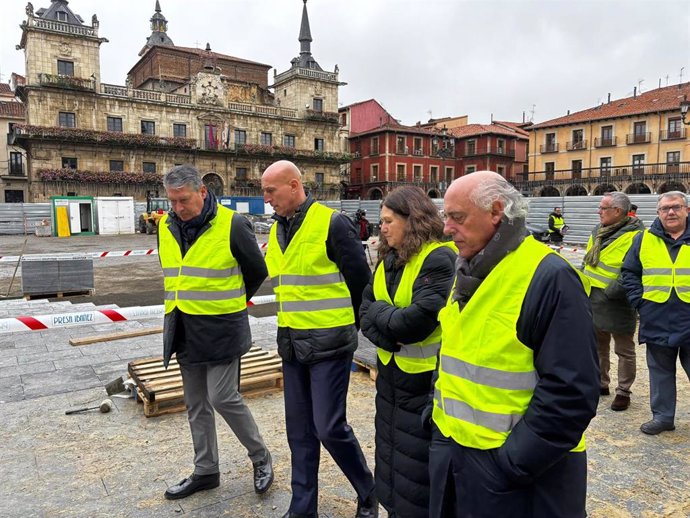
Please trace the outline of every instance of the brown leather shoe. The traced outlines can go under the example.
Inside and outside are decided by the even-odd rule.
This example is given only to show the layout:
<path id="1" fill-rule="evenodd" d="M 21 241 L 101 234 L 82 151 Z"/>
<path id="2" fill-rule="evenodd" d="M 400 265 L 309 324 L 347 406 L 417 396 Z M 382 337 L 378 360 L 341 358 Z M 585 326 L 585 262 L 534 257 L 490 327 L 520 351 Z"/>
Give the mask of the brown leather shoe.
<path id="1" fill-rule="evenodd" d="M 622 395 L 616 395 L 611 405 L 611 409 L 615 411 L 623 411 L 629 408 L 630 404 L 630 397 Z"/>

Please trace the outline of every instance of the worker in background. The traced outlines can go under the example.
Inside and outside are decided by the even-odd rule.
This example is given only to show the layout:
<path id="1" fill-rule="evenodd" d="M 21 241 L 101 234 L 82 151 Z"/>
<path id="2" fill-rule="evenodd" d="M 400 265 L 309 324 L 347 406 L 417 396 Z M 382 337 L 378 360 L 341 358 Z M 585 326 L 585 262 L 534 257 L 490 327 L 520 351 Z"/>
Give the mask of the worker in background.
<path id="1" fill-rule="evenodd" d="M 554 207 L 553 211 L 549 214 L 548 223 L 548 227 L 550 235 L 550 241 L 554 243 L 561 243 L 568 227 L 564 224 L 564 219 L 562 215 L 562 211 L 560 207 Z"/>
<path id="2" fill-rule="evenodd" d="M 446 473 L 436 474 L 433 458 L 430 462 L 431 484 L 454 491 L 454 517 L 522 517 L 585 518 L 587 467 L 584 433 L 596 412 L 599 395 L 599 377 L 596 344 L 586 280 L 561 256 L 526 233 L 527 202 L 502 176 L 488 170 L 457 178 L 450 186 L 444 198 L 445 232 L 451 235 L 459 251 L 455 282 L 447 303 L 438 316 L 443 332 L 432 419 L 440 434 L 450 439 L 451 464 Z"/>
<path id="3" fill-rule="evenodd" d="M 690 228 L 688 224 L 688 209 L 686 195 L 678 191 L 670 191 L 659 196 L 657 204 L 657 216 L 650 228 L 635 237 L 622 267 L 622 280 L 629 302 L 640 314 L 639 342 L 647 345 L 646 357 L 649 373 L 652 420 L 641 425 L 640 429 L 644 434 L 654 435 L 675 429 L 676 387 L 676 365 L 679 357 L 682 368 L 690 380 Z"/>
<path id="4" fill-rule="evenodd" d="M 629 210 L 627 215 L 630 217 L 637 217 L 636 215 L 638 207 L 637 205 L 633 204 L 630 205 L 630 210 Z"/>
<path id="5" fill-rule="evenodd" d="M 361 241 L 365 241 L 369 239 L 370 235 L 370 229 L 369 222 L 366 217 L 366 211 L 363 209 L 358 209 L 355 214 L 355 225 L 359 233 L 359 237 Z"/>
<path id="6" fill-rule="evenodd" d="M 438 311 L 445 305 L 452 281 L 457 250 L 452 243 L 443 242 L 443 222 L 435 205 L 421 188 L 413 186 L 395 188 L 386 196 L 381 209 L 381 227 L 378 264 L 373 279 L 364 290 L 360 314 L 363 334 L 377 346 L 375 465 L 376 490 L 379 500 L 390 516 L 405 518 L 429 518 L 429 452 L 431 436 L 430 428 L 423 425 L 422 413 L 426 406 L 433 373 L 436 367 L 441 332 L 437 318 Z"/>
<path id="7" fill-rule="evenodd" d="M 349 218 L 317 202 L 304 191 L 301 173 L 293 162 L 279 161 L 266 168 L 261 181 L 265 202 L 272 205 L 276 222 L 271 228 L 265 260 L 276 293 L 278 328 L 277 341 L 279 353 L 283 360 L 285 413 L 287 437 L 292 457 L 292 496 L 289 509 L 282 518 L 313 518 L 317 517 L 319 459 L 322 444 L 334 459 L 357 493 L 356 518 L 370 518 L 378 516 L 378 504 L 374 490 L 374 481 L 354 432 L 346 419 L 346 401 L 353 355 L 358 343 L 358 314 L 363 290 L 371 276 L 359 235 Z"/>
<path id="8" fill-rule="evenodd" d="M 636 377 L 636 357 L 634 337 L 636 322 L 636 311 L 630 307 L 619 279 L 624 258 L 632 243 L 634 236 L 645 229 L 639 219 L 627 215 L 630 209 L 630 201 L 627 195 L 621 192 L 610 192 L 603 196 L 598 209 L 600 222 L 593 230 L 589 239 L 583 263 L 584 274 L 588 276 L 591 284 L 590 296 L 596 333 L 600 370 L 600 395 L 610 395 L 610 342 L 613 337 L 615 353 L 618 357 L 618 381 L 610 408 L 615 411 L 624 411 L 630 406 L 631 387 Z"/>
<path id="9" fill-rule="evenodd" d="M 247 451 L 253 466 L 254 492 L 261 494 L 269 490 L 274 478 L 271 457 L 250 411 L 239 392 L 240 357 L 251 348 L 251 337 L 247 311 L 247 300 L 253 296 L 267 275 L 265 263 L 257 245 L 250 222 L 239 214 L 220 205 L 202 182 L 198 171 L 189 164 L 172 168 L 162 179 L 172 210 L 160 220 L 158 236 L 160 261 L 163 269 L 165 306 L 164 329 L 164 363 L 167 368 L 172 355 L 176 354 L 182 377 L 185 401 L 194 449 L 194 470 L 191 476 L 168 488 L 164 495 L 168 499 L 181 499 L 199 491 L 218 487 L 220 474 L 214 410 L 225 420 Z"/>

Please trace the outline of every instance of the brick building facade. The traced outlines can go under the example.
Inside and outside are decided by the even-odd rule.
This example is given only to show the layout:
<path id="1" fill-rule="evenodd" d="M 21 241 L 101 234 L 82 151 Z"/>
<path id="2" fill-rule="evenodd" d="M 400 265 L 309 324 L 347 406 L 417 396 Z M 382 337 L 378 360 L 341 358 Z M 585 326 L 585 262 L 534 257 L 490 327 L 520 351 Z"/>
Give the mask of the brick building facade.
<path id="1" fill-rule="evenodd" d="M 413 184 L 421 187 L 430 197 L 437 198 L 443 196 L 448 185 L 459 176 L 481 170 L 493 170 L 510 179 L 525 170 L 527 153 L 527 134 L 518 123 L 467 124 L 467 116 L 434 120 L 426 124 L 418 123 L 414 126 L 406 126 L 399 123 L 374 99 L 340 108 L 340 123 L 348 138 L 349 151 L 354 156 L 347 177 L 345 190 L 347 198 L 380 199 L 397 186 Z"/>

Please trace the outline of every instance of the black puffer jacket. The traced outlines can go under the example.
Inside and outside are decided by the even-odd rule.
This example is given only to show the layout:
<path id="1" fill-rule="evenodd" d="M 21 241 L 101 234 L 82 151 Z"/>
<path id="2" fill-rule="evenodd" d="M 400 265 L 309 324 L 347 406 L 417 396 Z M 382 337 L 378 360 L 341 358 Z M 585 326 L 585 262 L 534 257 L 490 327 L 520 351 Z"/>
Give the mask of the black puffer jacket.
<path id="1" fill-rule="evenodd" d="M 379 373 L 376 382 L 376 458 L 375 475 L 377 495 L 387 511 L 400 518 L 426 518 L 428 514 L 429 489 L 428 456 L 430 433 L 422 428 L 420 416 L 426 404 L 432 373 L 410 374 L 401 371 L 393 360 L 387 366 L 378 361 Z M 438 326 L 437 315 L 445 303 L 451 288 L 456 254 L 449 248 L 444 247 L 433 251 L 426 259 L 413 286 L 412 304 L 404 309 L 374 299 L 372 280 L 364 291 L 360 315 L 363 334 L 378 346 L 390 351 L 399 350 L 398 343 L 414 343 L 427 337 Z M 391 298 L 395 296 L 404 268 L 394 266 L 395 252 L 391 251 L 384 261 L 387 288 Z"/>
<path id="2" fill-rule="evenodd" d="M 348 287 L 355 316 L 355 324 L 321 329 L 295 329 L 287 327 L 278 327 L 277 342 L 279 355 L 284 359 L 309 364 L 331 359 L 355 352 L 358 343 L 357 334 L 359 309 L 363 290 L 372 275 L 365 256 L 363 248 L 353 223 L 345 214 L 333 212 L 325 245 L 328 258 L 337 265 Z M 297 210 L 293 218 L 288 219 L 277 215 L 272 216 L 276 221 L 276 237 L 281 250 L 285 251 L 299 229 L 309 209 L 315 201 L 310 194 L 305 201 Z"/>

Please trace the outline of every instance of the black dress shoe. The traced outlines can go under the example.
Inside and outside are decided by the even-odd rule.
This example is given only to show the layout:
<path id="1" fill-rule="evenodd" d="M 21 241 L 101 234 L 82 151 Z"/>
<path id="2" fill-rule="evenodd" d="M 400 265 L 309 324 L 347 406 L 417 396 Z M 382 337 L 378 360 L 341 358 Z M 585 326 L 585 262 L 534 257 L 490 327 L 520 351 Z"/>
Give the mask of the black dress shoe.
<path id="1" fill-rule="evenodd" d="M 357 501 L 357 510 L 355 518 L 377 518 L 379 514 L 378 511 L 378 501 L 376 497 L 373 492 L 366 499 L 362 501 L 358 496 Z"/>
<path id="2" fill-rule="evenodd" d="M 281 517 L 284 518 L 318 518 L 318 514 L 311 515 L 307 515 L 295 513 L 288 511 Z"/>
<path id="3" fill-rule="evenodd" d="M 253 473 L 254 489 L 257 494 L 264 494 L 271 486 L 274 479 L 274 472 L 272 466 L 272 461 L 270 453 L 267 453 L 264 460 L 253 464 Z"/>
<path id="4" fill-rule="evenodd" d="M 164 494 L 165 498 L 171 500 L 184 498 L 193 494 L 198 491 L 211 489 L 219 486 L 220 476 L 219 472 L 214 474 L 204 475 L 199 475 L 193 474 L 189 477 L 184 479 L 176 485 L 169 487 Z"/>

